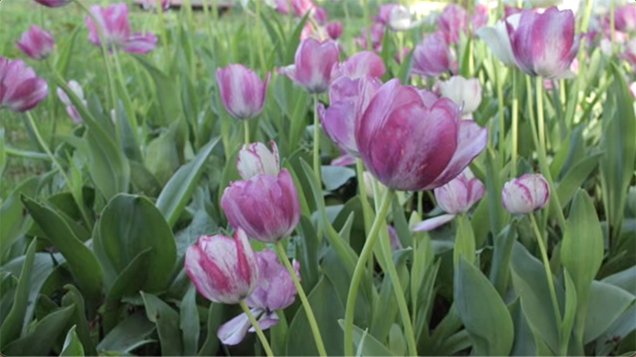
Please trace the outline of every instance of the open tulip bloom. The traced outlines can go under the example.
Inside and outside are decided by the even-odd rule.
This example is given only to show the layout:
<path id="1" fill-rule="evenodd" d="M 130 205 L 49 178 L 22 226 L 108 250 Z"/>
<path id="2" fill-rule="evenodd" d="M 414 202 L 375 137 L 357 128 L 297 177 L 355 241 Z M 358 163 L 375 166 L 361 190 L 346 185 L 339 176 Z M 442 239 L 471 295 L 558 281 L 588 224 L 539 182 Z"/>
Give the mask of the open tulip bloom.
<path id="1" fill-rule="evenodd" d="M 331 80 L 333 67 L 338 63 L 339 55 L 339 49 L 337 43 L 331 40 L 320 42 L 312 38 L 307 38 L 301 42 L 296 52 L 294 64 L 281 69 L 281 72 L 286 75 L 298 85 L 304 88 L 311 93 L 321 93 L 328 89 Z"/>
<path id="2" fill-rule="evenodd" d="M 124 3 L 119 3 L 104 7 L 95 5 L 90 8 L 91 16 L 87 16 L 84 20 L 89 31 L 89 38 L 90 42 L 99 47 L 103 41 L 108 49 L 120 48 L 127 52 L 135 54 L 145 54 L 151 51 L 155 48 L 157 41 L 157 37 L 151 33 L 132 33 L 130 26 L 128 15 L 128 6 Z"/>
<path id="3" fill-rule="evenodd" d="M 40 103 L 48 94 L 48 87 L 47 82 L 37 76 L 34 70 L 26 65 L 22 60 L 11 60 L 0 56 L 0 108 L 7 108 L 16 112 L 24 112 L 32 109 Z"/>

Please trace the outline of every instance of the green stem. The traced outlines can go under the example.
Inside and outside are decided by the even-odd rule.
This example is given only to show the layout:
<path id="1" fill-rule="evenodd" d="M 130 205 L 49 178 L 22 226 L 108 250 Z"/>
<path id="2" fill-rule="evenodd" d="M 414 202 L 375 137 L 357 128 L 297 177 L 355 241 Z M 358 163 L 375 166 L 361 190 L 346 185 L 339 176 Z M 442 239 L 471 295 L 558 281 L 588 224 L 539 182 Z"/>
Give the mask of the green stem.
<path id="1" fill-rule="evenodd" d="M 544 115 L 543 102 L 544 86 L 542 77 L 536 77 L 535 80 L 536 91 L 535 95 L 537 104 L 537 111 L 538 137 L 540 149 L 543 153 L 544 156 L 546 151 L 545 130 L 545 124 Z"/>
<path id="2" fill-rule="evenodd" d="M 313 132 L 313 169 L 320 187 L 321 185 L 321 174 L 320 167 L 321 169 L 320 160 L 320 125 L 318 115 L 318 94 L 313 94 L 314 105 Z"/>
<path id="3" fill-rule="evenodd" d="M 535 236 L 537 240 L 542 258 L 546 276 L 554 313 L 557 325 L 557 330 L 561 331 L 560 330 L 561 320 L 561 314 L 559 306 L 552 274 L 545 244 L 541 234 L 537 223 L 533 213 L 530 213 L 529 215 Z M 558 339 L 561 340 L 561 335 Z"/>
<path id="4" fill-rule="evenodd" d="M 353 347 L 353 320 L 358 292 L 365 268 L 366 263 L 372 254 L 375 245 L 380 235 L 379 232 L 387 213 L 393 195 L 393 191 L 387 188 L 381 200 L 380 208 L 377 212 L 369 233 L 354 269 L 347 298 L 344 323 L 344 355 L 350 356 L 354 354 Z"/>
<path id="5" fill-rule="evenodd" d="M 366 189 L 366 183 L 364 177 L 364 165 L 361 159 L 356 159 L 356 173 L 358 181 L 358 186 L 361 204 L 362 208 L 363 216 L 365 231 L 368 235 L 370 229 L 372 217 L 372 210 L 368 200 Z"/>
<path id="6" fill-rule="evenodd" d="M 498 112 L 499 124 L 499 129 L 498 131 L 499 135 L 499 139 L 498 146 L 502 151 L 505 146 L 505 126 L 504 109 L 503 88 L 503 84 L 502 75 L 499 71 L 495 70 L 495 76 L 497 91 Z M 493 65 L 498 65 L 493 55 L 490 55 Z"/>
<path id="7" fill-rule="evenodd" d="M 327 356 L 326 350 L 323 342 L 317 322 L 310 304 L 299 280 L 295 270 L 290 263 L 281 241 L 276 242 L 276 250 L 280 261 L 284 264 L 287 269 L 294 284 L 301 301 L 307 317 L 318 352 L 320 356 Z"/>
<path id="8" fill-rule="evenodd" d="M 37 152 L 35 152 L 24 150 L 19 149 L 9 146 L 5 146 L 5 150 L 6 154 L 18 157 L 22 157 L 30 159 L 37 159 L 50 161 L 50 157 L 48 155 Z"/>
<path id="9" fill-rule="evenodd" d="M 244 141 L 245 145 L 249 145 L 250 141 L 249 123 L 248 120 L 243 120 L 244 134 Z"/>
<path id="10" fill-rule="evenodd" d="M 270 357 L 274 356 L 274 355 L 268 341 L 263 332 L 258 322 L 254 316 L 245 302 L 245 300 L 241 300 L 239 304 L 244 312 L 247 316 L 250 322 L 254 328 L 259 339 L 265 351 L 267 356 Z"/>
<path id="11" fill-rule="evenodd" d="M 512 112 L 511 139 L 511 173 L 512 177 L 516 177 L 517 164 L 518 148 L 518 128 L 519 98 L 517 94 L 521 93 L 514 93 L 512 100 Z M 517 92 L 517 72 L 515 69 L 511 69 L 513 92 Z"/>

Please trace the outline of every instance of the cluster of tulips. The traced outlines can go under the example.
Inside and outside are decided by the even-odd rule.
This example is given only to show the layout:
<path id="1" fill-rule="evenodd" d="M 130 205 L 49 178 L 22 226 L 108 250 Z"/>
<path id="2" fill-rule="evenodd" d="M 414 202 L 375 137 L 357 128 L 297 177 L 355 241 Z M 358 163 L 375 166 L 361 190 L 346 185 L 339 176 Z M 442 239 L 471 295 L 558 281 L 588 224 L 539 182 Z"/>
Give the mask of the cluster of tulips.
<path id="1" fill-rule="evenodd" d="M 412 58 L 411 74 L 425 79 L 436 78 L 451 73 L 451 77 L 427 89 L 405 84 L 396 78 L 382 81 L 387 71 L 379 54 L 385 30 L 404 31 L 419 24 L 404 6 L 392 4 L 382 6 L 372 25 L 356 42 L 363 50 L 342 60 L 338 39 L 343 31 L 341 22 L 328 22 L 325 11 L 308 0 L 296 1 L 265 1 L 281 13 L 310 17 L 292 64 L 278 69 L 276 75 L 285 75 L 314 97 L 313 167 L 316 181 L 320 182 L 320 128 L 343 153 L 331 164 L 345 166 L 361 163 L 371 175 L 359 177 L 359 181 L 377 181 L 385 187 L 370 231 L 353 273 L 345 319 L 345 336 L 351 335 L 355 297 L 362 273 L 380 236 L 379 230 L 394 191 L 434 191 L 435 201 L 444 214 L 424 220 L 411 227 L 413 231 L 433 230 L 467 212 L 484 196 L 485 186 L 469 169 L 469 165 L 488 146 L 488 132 L 471 118 L 481 101 L 482 89 L 478 79 L 458 76 L 454 48 L 463 36 L 477 36 L 485 41 L 496 58 L 530 76 L 550 81 L 571 76 L 576 70 L 579 47 L 583 41 L 595 41 L 596 34 L 577 35 L 573 11 L 551 7 L 543 10 L 506 8 L 506 17 L 488 27 L 488 9 L 479 5 L 472 15 L 458 5 L 448 5 L 438 19 L 437 31 L 426 35 L 412 51 L 401 47 L 395 57 L 400 61 Z M 276 311 L 290 307 L 298 294 L 311 325 L 318 351 L 324 355 L 324 347 L 305 293 L 300 284 L 299 262 L 290 260 L 281 242 L 292 234 L 299 222 L 301 210 L 294 179 L 288 170 L 282 168 L 276 144 L 250 143 L 246 125 L 246 143 L 240 151 L 236 165 L 242 180 L 230 183 L 222 195 L 221 206 L 234 233 L 233 237 L 221 235 L 203 236 L 186 251 L 185 270 L 199 293 L 210 301 L 231 304 L 240 304 L 244 312 L 221 326 L 217 334 L 223 343 L 231 345 L 240 343 L 248 331 L 256 332 L 268 354 L 272 353 L 262 331 L 278 323 Z M 134 33 L 130 28 L 127 5 L 122 3 L 103 7 L 94 5 L 86 19 L 90 42 L 107 50 L 120 50 L 135 54 L 147 54 L 157 46 L 157 37 L 150 33 Z M 217 69 L 216 81 L 225 110 L 237 120 L 246 122 L 259 116 L 264 107 L 271 73 L 263 79 L 254 71 L 240 63 Z M 0 106 L 16 112 L 27 112 L 39 104 L 48 94 L 48 84 L 22 61 L 0 57 Z M 552 181 L 545 169 L 541 173 L 527 173 L 504 184 L 501 196 L 504 208 L 513 214 L 529 214 L 548 205 Z M 31 59 L 45 59 L 54 49 L 54 38 L 43 29 L 33 25 L 17 42 L 19 49 Z M 71 80 L 66 91 L 58 88 L 58 95 L 74 123 L 82 123 L 81 114 L 68 97 L 72 94 L 85 103 L 81 84 Z M 636 30 L 636 6 L 627 6 L 616 10 L 614 37 Z M 636 67 L 636 40 L 624 35 L 624 57 Z M 52 7 L 65 6 L 70 0 L 34 0 L 43 5 Z M 264 242 L 268 247 L 255 253 L 248 239 Z M 600 23 L 597 31 L 604 41 L 609 35 L 608 24 Z M 327 92 L 329 105 L 321 103 L 317 95 Z M 539 152 L 539 160 L 545 160 L 545 153 Z"/>

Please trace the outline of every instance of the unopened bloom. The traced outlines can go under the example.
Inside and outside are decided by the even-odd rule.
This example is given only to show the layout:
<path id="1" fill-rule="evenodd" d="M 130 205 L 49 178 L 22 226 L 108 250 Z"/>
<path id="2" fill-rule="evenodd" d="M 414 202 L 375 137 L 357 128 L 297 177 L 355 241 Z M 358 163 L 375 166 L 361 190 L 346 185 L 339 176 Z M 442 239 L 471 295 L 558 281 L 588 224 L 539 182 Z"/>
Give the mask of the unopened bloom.
<path id="1" fill-rule="evenodd" d="M 517 66 L 523 71 L 531 75 L 554 79 L 561 78 L 567 75 L 570 66 L 578 51 L 579 39 L 575 32 L 575 20 L 573 12 L 569 10 L 559 11 L 556 7 L 552 7 L 540 14 L 530 10 L 524 10 L 521 14 L 518 26 L 515 30 L 512 26 L 508 26 L 508 31 Z"/>
<path id="2" fill-rule="evenodd" d="M 84 19 L 89 31 L 89 41 L 97 46 L 101 46 L 101 37 L 102 35 L 107 48 L 118 47 L 129 53 L 141 54 L 145 54 L 151 51 L 155 48 L 157 41 L 157 37 L 151 33 L 132 33 L 129 22 L 128 13 L 128 6 L 124 3 L 119 3 L 104 7 L 95 5 L 90 8 L 92 16 L 88 16 Z"/>
<path id="3" fill-rule="evenodd" d="M 386 68 L 381 57 L 372 51 L 361 51 L 351 56 L 342 63 L 337 64 L 333 69 L 332 78 L 333 79 L 344 76 L 354 79 L 365 77 L 380 78 L 385 74 Z"/>
<path id="4" fill-rule="evenodd" d="M 487 141 L 487 130 L 481 128 L 473 121 L 461 120 L 459 108 L 448 98 L 430 98 L 413 87 L 400 85 L 398 79 L 393 79 L 382 86 L 375 95 L 361 118 L 356 124 L 355 136 L 358 150 L 367 168 L 386 186 L 393 189 L 415 191 L 431 189 L 444 185 L 463 171 L 478 154 L 485 148 Z"/>
<path id="5" fill-rule="evenodd" d="M 467 11 L 459 5 L 453 4 L 449 4 L 444 9 L 437 22 L 439 30 L 444 36 L 447 43 L 455 44 L 459 42 L 460 34 L 464 33 L 468 30 L 469 20 Z"/>
<path id="6" fill-rule="evenodd" d="M 46 81 L 38 77 L 32 68 L 28 67 L 22 60 L 10 60 L 0 56 L 0 108 L 5 107 L 16 112 L 24 112 L 33 108 L 43 100 L 48 95 L 48 86 Z"/>
<path id="7" fill-rule="evenodd" d="M 47 7 L 60 7 L 70 3 L 71 0 L 34 0 L 38 3 Z"/>
<path id="8" fill-rule="evenodd" d="M 339 57 L 339 49 L 337 43 L 331 40 L 320 42 L 312 38 L 307 38 L 301 42 L 296 52 L 294 65 L 283 68 L 281 71 L 299 85 L 303 87 L 310 93 L 317 93 L 324 92 L 328 87 L 331 80 L 331 74 L 333 67 L 337 64 Z"/>
<path id="9" fill-rule="evenodd" d="M 263 144 L 259 142 L 243 146 L 243 147 L 239 152 L 237 163 L 237 168 L 241 177 L 244 179 L 248 179 L 258 175 L 266 175 L 277 176 L 280 170 L 280 165 L 278 149 L 276 144 L 273 140 L 271 143 L 271 151 Z"/>
<path id="10" fill-rule="evenodd" d="M 242 228 L 247 234 L 251 238 L 266 242 L 275 242 L 292 233 L 300 219 L 300 206 L 296 189 L 290 173 L 284 168 L 277 176 L 269 175 L 258 175 L 246 180 L 242 180 L 231 183 L 225 190 L 221 199 L 221 205 L 230 224 L 236 228 Z"/>
<path id="11" fill-rule="evenodd" d="M 256 286 L 258 279 L 258 268 L 255 255 L 244 232 L 238 228 L 233 238 L 220 235 L 199 237 L 196 243 L 188 248 L 185 255 L 185 269 L 187 274 L 199 293 L 209 300 L 218 303 L 235 304 L 249 296 Z"/>
<path id="12" fill-rule="evenodd" d="M 409 30 L 418 26 L 421 24 L 421 21 L 417 21 L 413 16 L 411 12 L 407 7 L 400 5 L 396 5 L 391 8 L 389 16 L 388 23 L 389 28 L 395 31 L 404 31 Z"/>
<path id="13" fill-rule="evenodd" d="M 471 18 L 472 30 L 476 31 L 483 27 L 487 25 L 489 17 L 489 9 L 487 5 L 483 4 L 477 4 L 474 9 L 474 13 Z"/>
<path id="14" fill-rule="evenodd" d="M 262 111 L 265 101 L 269 76 L 263 82 L 254 71 L 240 64 L 232 64 L 224 68 L 219 68 L 216 72 L 216 79 L 222 102 L 226 110 L 236 119 L 247 119 L 255 117 Z"/>
<path id="15" fill-rule="evenodd" d="M 472 113 L 478 108 L 482 98 L 482 91 L 479 79 L 475 78 L 471 79 L 467 79 L 461 76 L 453 76 L 447 81 L 440 83 L 441 94 L 445 97 L 449 98 L 461 108 L 464 115 Z"/>
<path id="16" fill-rule="evenodd" d="M 615 9 L 615 29 L 619 31 L 625 32 L 629 32 L 636 31 L 636 6 L 632 4 L 627 4 L 622 6 Z"/>
<path id="17" fill-rule="evenodd" d="M 58 87 L 56 91 L 58 97 L 66 107 L 67 113 L 71 119 L 74 123 L 79 124 L 83 122 L 83 120 L 77 109 L 73 104 L 68 96 L 62 89 Z M 84 98 L 84 93 L 82 88 L 80 84 L 74 80 L 68 81 L 68 86 L 73 92 L 80 100 L 86 107 L 86 101 Z"/>
<path id="18" fill-rule="evenodd" d="M 297 292 L 289 272 L 280 262 L 275 253 L 269 249 L 256 253 L 259 272 L 259 277 L 255 290 L 247 297 L 246 302 L 252 313 L 257 319 L 262 330 L 267 329 L 277 324 L 279 319 L 275 311 L 287 308 L 294 302 Z M 223 344 L 230 345 L 235 345 L 241 342 L 248 331 L 255 332 L 246 314 L 242 313 L 224 324 L 218 330 L 217 335 Z M 299 263 L 294 260 L 293 265 L 298 277 L 300 267 Z"/>
<path id="19" fill-rule="evenodd" d="M 456 215 L 468 212 L 471 207 L 482 198 L 485 192 L 485 188 L 482 182 L 473 176 L 472 172 L 467 168 L 458 176 L 443 186 L 439 187 L 434 190 L 434 194 L 438 205 L 446 214 L 425 220 L 413 227 L 413 231 L 427 231 L 432 230 L 452 220 Z"/>
<path id="20" fill-rule="evenodd" d="M 549 186 L 547 182 L 543 176 L 539 174 L 525 174 L 520 177 L 507 182 L 505 184 L 502 191 L 502 200 L 504 208 L 513 214 L 526 214 L 542 208 L 547 204 L 550 195 Z"/>
<path id="21" fill-rule="evenodd" d="M 331 21 L 333 22 L 329 22 L 326 26 L 326 31 L 329 37 L 333 40 L 337 40 L 342 34 L 343 30 L 343 26 L 341 22 L 339 21 Z"/>
<path id="22" fill-rule="evenodd" d="M 53 50 L 55 43 L 51 34 L 35 25 L 32 25 L 29 30 L 23 33 L 20 39 L 17 43 L 17 47 L 26 55 L 31 58 L 38 60 L 46 58 Z"/>
<path id="23" fill-rule="evenodd" d="M 412 73 L 420 75 L 433 77 L 452 70 L 456 68 L 456 64 L 453 59 L 451 49 L 441 33 L 438 32 L 425 36 L 421 43 L 415 47 L 413 55 L 413 62 Z"/>

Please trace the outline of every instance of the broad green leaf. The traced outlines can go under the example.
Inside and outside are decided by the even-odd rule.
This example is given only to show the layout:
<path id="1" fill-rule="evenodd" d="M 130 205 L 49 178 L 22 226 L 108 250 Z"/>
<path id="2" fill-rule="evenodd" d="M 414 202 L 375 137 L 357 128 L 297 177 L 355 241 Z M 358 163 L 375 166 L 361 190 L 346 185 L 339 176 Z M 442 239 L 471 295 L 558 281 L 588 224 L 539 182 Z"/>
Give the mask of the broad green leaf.
<path id="1" fill-rule="evenodd" d="M 98 299 L 101 294 L 102 274 L 102 269 L 94 253 L 80 240 L 75 235 L 60 215 L 53 210 L 27 197 L 23 197 L 22 201 L 29 212 L 41 229 L 45 232 L 46 236 L 61 253 L 65 258 L 72 273 L 80 289 L 91 299 Z"/>
<path id="2" fill-rule="evenodd" d="M 124 354 L 128 353 L 135 348 L 154 341 L 147 338 L 155 330 L 155 326 L 152 322 L 148 321 L 144 315 L 140 313 L 136 313 L 127 317 L 108 333 L 100 342 L 97 346 L 97 351 L 101 354 L 111 353 Z"/>
<path id="3" fill-rule="evenodd" d="M 182 332 L 183 350 L 183 355 L 195 355 L 197 351 L 200 329 L 199 317 L 197 309 L 196 298 L 196 289 L 192 285 L 184 296 L 179 307 L 180 317 L 180 328 Z"/>
<path id="4" fill-rule="evenodd" d="M 160 291 L 165 288 L 171 277 L 172 271 L 176 262 L 176 243 L 170 228 L 159 210 L 145 197 L 121 194 L 112 199 L 103 210 L 94 241 L 96 251 L 104 269 L 110 285 L 137 255 L 149 248 L 153 249 L 147 263 L 144 268 L 147 272 L 147 279 L 138 283 L 137 289 L 152 292 Z"/>
<path id="5" fill-rule="evenodd" d="M 514 335 L 512 319 L 501 297 L 486 277 L 473 265 L 461 257 L 458 264 L 454 284 L 454 299 L 458 313 L 473 342 L 473 353 L 477 355 L 508 355 L 513 345 Z"/>
<path id="6" fill-rule="evenodd" d="M 162 355 L 181 355 L 183 351 L 181 338 L 181 334 L 179 330 L 179 314 L 163 301 L 154 295 L 142 292 L 141 294 L 145 305 L 147 318 L 151 321 L 155 323 L 160 340 L 161 348 Z"/>
<path id="7" fill-rule="evenodd" d="M 636 296 L 636 266 L 632 266 L 632 267 L 604 278 L 602 281 L 603 282 L 619 287 L 627 291 Z"/>
<path id="8" fill-rule="evenodd" d="M 458 265 L 461 258 L 463 257 L 468 263 L 473 264 L 475 261 L 475 253 L 476 249 L 475 239 L 472 227 L 467 216 L 461 213 L 455 220 L 457 224 L 457 228 L 455 236 L 455 240 L 453 252 L 453 258 L 454 266 Z"/>
<path id="9" fill-rule="evenodd" d="M 84 356 L 84 349 L 75 330 L 77 326 L 73 325 L 67 334 L 61 351 L 60 356 Z"/>
<path id="10" fill-rule="evenodd" d="M 597 281 L 593 281 L 590 292 L 589 299 L 589 309 L 585 323 L 584 343 L 588 343 L 597 338 L 610 327 L 613 322 L 620 317 L 631 304 L 636 300 L 635 296 L 622 289 L 607 283 Z"/>
<path id="11" fill-rule="evenodd" d="M 223 314 L 224 306 L 221 304 L 211 303 L 208 309 L 207 322 L 207 336 L 201 348 L 198 353 L 198 356 L 202 356 L 215 355 L 218 349 L 219 344 L 219 340 L 216 333 L 220 325 L 224 322 L 223 317 L 224 318 Z"/>
<path id="12" fill-rule="evenodd" d="M 56 51 L 58 54 L 55 66 L 58 72 L 65 76 L 67 75 L 69 63 L 72 56 L 73 50 L 75 46 L 75 41 L 83 26 L 77 25 L 73 30 L 70 35 L 64 36 L 63 41 L 57 45 Z"/>
<path id="13" fill-rule="evenodd" d="M 178 122 L 173 122 L 168 129 L 152 140 L 148 144 L 145 151 L 145 165 L 148 169 L 157 179 L 163 185 L 168 181 L 179 165 L 179 158 L 176 140 L 178 127 Z"/>
<path id="14" fill-rule="evenodd" d="M 21 202 L 21 195 L 36 195 L 39 180 L 35 177 L 31 177 L 18 185 L 3 201 L 0 207 L 0 263 L 9 258 L 5 253 L 11 248 L 13 244 L 22 234 L 28 230 L 31 224 L 29 219 L 23 214 L 23 206 Z"/>
<path id="15" fill-rule="evenodd" d="M 174 80 L 168 75 L 163 72 L 149 62 L 144 57 L 138 56 L 133 56 L 146 70 L 150 75 L 154 82 L 158 104 L 161 108 L 160 112 L 163 117 L 163 119 L 160 124 L 164 126 L 178 119 L 182 114 L 181 107 L 182 109 L 181 98 Z"/>
<path id="16" fill-rule="evenodd" d="M 568 344 L 574 325 L 577 312 L 579 308 L 577 293 L 577 288 L 567 269 L 564 270 L 565 294 L 565 305 L 564 303 L 565 310 L 563 314 L 563 319 L 561 327 L 561 335 L 565 339 L 560 342 L 563 351 L 567 351 Z M 583 354 L 582 346 L 575 346 L 575 348 L 581 350 L 576 354 Z"/>
<path id="17" fill-rule="evenodd" d="M 355 170 L 347 167 L 335 166 L 321 166 L 321 173 L 322 181 L 327 191 L 331 191 L 335 190 L 343 185 L 352 178 L 356 176 Z"/>
<path id="18" fill-rule="evenodd" d="M 7 345 L 5 351 L 7 355 L 48 355 L 59 337 L 63 336 L 64 332 L 68 330 L 71 318 L 76 307 L 72 305 L 57 310 L 47 315 L 34 326 L 32 331 L 28 333 L 19 339 Z"/>
<path id="19" fill-rule="evenodd" d="M 156 205 L 159 210 L 164 216 L 170 227 L 174 226 L 179 216 L 190 199 L 197 184 L 206 160 L 220 139 L 215 138 L 203 147 L 199 152 L 193 161 L 179 168 L 175 174 L 169 180 L 157 199 Z"/>
<path id="20" fill-rule="evenodd" d="M 297 227 L 297 231 L 301 238 L 292 240 L 296 245 L 296 259 L 299 260 L 301 269 L 302 285 L 308 289 L 306 290 L 311 290 L 319 280 L 319 252 L 320 244 L 314 227 L 309 219 L 304 216 L 301 216 L 299 225 Z"/>
<path id="21" fill-rule="evenodd" d="M 521 307 L 519 299 L 515 299 L 508 307 L 514 326 L 514 334 L 515 338 L 512 350 L 510 354 L 512 356 L 526 356 L 537 355 L 534 336 Z"/>
<path id="22" fill-rule="evenodd" d="M 62 299 L 62 306 L 75 306 L 74 316 L 71 318 L 76 327 L 75 332 L 81 343 L 84 351 L 90 355 L 96 355 L 95 342 L 92 337 L 88 320 L 95 317 L 94 309 L 95 301 L 89 301 L 90 309 L 87 309 L 84 299 L 80 292 L 74 285 L 67 284 L 63 286 L 67 292 Z"/>
<path id="23" fill-rule="evenodd" d="M 119 193 L 127 192 L 130 181 L 130 168 L 127 160 L 124 155 L 122 150 L 118 148 L 114 141 L 103 132 L 95 127 L 88 127 L 85 138 L 88 144 L 88 163 L 89 172 L 93 181 L 98 189 L 107 200 Z"/>
<path id="24" fill-rule="evenodd" d="M 562 205 L 567 205 L 574 195 L 579 187 L 580 187 L 590 174 L 596 167 L 598 165 L 599 159 L 602 153 L 598 153 L 587 156 L 579 161 L 572 167 L 558 184 L 556 191 Z"/>
<path id="25" fill-rule="evenodd" d="M 494 237 L 494 248 L 490 273 L 489 274 L 489 278 L 501 296 L 505 296 L 510 278 L 510 263 L 513 245 L 517 238 L 517 230 L 512 228 L 514 223 L 509 224 L 499 234 Z"/>
<path id="26" fill-rule="evenodd" d="M 365 356 L 393 356 L 395 355 L 380 342 L 376 339 L 365 330 L 363 330 L 357 326 L 353 325 L 353 338 L 356 350 L 359 351 L 358 355 Z M 341 329 L 344 329 L 344 322 L 341 318 L 338 322 Z"/>

